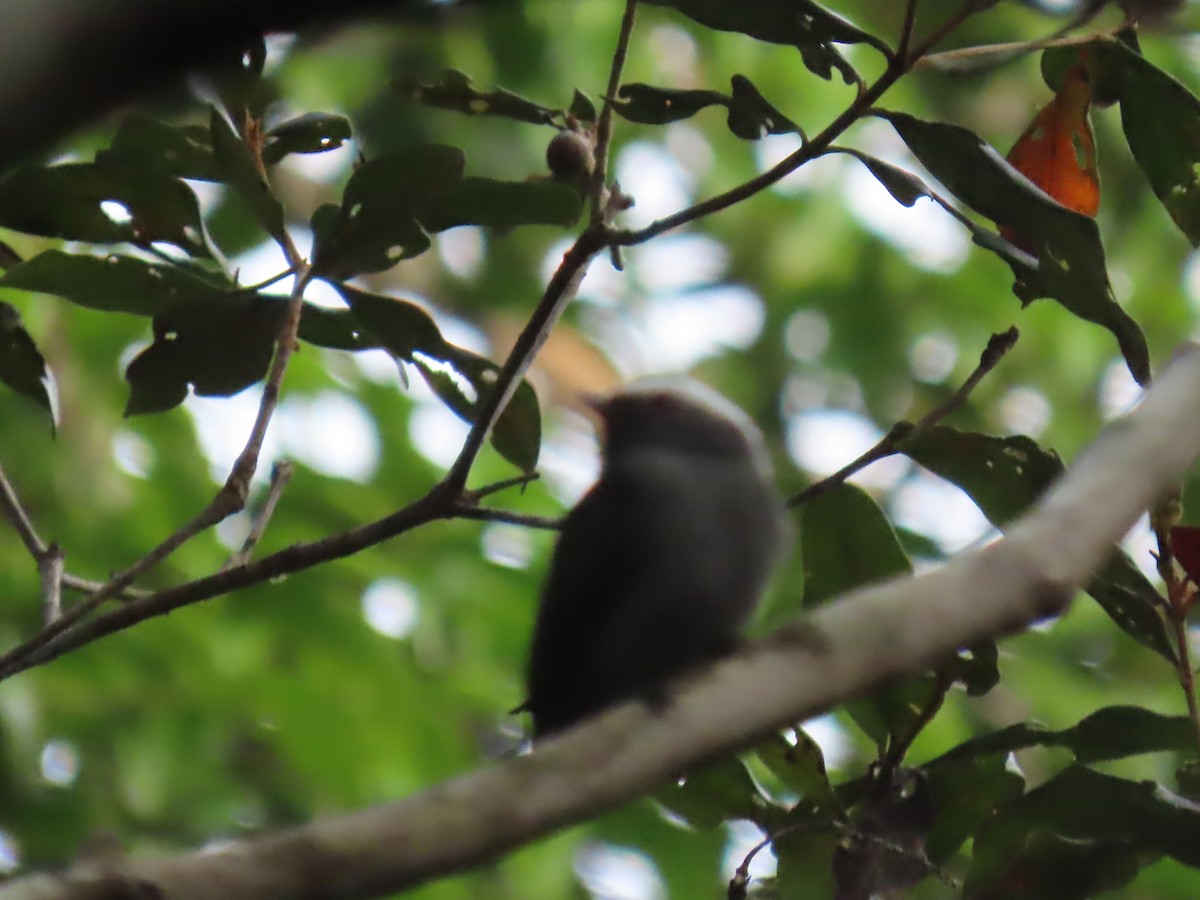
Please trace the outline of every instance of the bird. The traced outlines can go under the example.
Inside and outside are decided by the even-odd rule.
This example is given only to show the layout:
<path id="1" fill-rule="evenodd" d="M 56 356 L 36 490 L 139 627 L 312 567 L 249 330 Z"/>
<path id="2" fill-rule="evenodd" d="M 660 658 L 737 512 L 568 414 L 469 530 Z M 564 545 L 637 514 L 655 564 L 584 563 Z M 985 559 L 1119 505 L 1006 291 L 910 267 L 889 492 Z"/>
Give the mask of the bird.
<path id="1" fill-rule="evenodd" d="M 785 506 L 776 489 L 762 434 L 748 415 L 718 392 L 692 379 L 646 379 L 608 396 L 584 398 L 600 421 L 601 470 L 597 481 L 564 519 L 543 590 L 530 646 L 525 710 L 532 714 L 534 742 L 556 733 L 620 701 L 639 697 L 658 708 L 666 701 L 666 682 L 730 652 L 738 644 L 740 629 L 753 612 L 783 552 L 789 530 Z"/>

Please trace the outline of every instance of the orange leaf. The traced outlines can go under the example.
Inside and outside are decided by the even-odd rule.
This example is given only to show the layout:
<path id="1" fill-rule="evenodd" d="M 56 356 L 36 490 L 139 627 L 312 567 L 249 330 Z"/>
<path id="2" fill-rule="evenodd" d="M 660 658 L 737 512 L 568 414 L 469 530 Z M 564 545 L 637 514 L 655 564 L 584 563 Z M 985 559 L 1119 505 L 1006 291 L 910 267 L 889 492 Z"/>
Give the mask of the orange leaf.
<path id="1" fill-rule="evenodd" d="M 1094 139 L 1088 117 L 1092 93 L 1091 57 L 1084 51 L 1078 64 L 1068 71 L 1055 98 L 1039 112 L 1011 149 L 1007 157 L 1008 162 L 1059 203 L 1081 214 L 1094 217 L 1099 207 L 1100 191 Z M 1012 228 L 1001 228 L 1001 233 L 1011 241 L 1015 235 Z"/>

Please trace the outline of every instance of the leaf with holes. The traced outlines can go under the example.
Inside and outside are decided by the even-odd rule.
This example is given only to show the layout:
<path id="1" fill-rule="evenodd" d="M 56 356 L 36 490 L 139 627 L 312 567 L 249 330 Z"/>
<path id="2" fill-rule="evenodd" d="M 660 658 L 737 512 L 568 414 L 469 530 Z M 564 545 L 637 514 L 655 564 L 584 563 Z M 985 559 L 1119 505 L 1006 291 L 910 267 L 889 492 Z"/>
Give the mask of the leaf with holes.
<path id="1" fill-rule="evenodd" d="M 109 147 L 96 153 L 96 164 L 104 166 L 118 166 L 179 178 L 220 182 L 222 176 L 213 153 L 210 130 L 202 125 L 172 125 L 135 113 L 122 120 Z"/>
<path id="2" fill-rule="evenodd" d="M 704 108 L 715 105 L 728 106 L 731 101 L 727 96 L 717 91 L 697 89 L 667 89 L 641 83 L 628 83 L 619 87 L 613 106 L 614 111 L 627 120 L 642 124 L 665 124 L 691 117 Z"/>
<path id="3" fill-rule="evenodd" d="M 413 354 L 419 352 L 437 360 L 444 357 L 447 345 L 434 321 L 427 312 L 415 304 L 385 295 L 371 293 L 343 284 L 335 286 L 347 303 L 353 316 L 372 337 L 374 342 L 386 349 L 394 356 L 407 362 L 413 362 Z"/>
<path id="4" fill-rule="evenodd" d="M 1025 305 L 1040 297 L 1052 297 L 1081 319 L 1106 327 L 1117 340 L 1132 375 L 1142 385 L 1150 378 L 1149 354 L 1144 333 L 1113 297 L 1096 222 L 1059 204 L 1014 169 L 974 133 L 958 126 L 924 121 L 904 113 L 882 112 L 922 164 L 959 200 L 1004 228 L 1019 234 L 1031 252 L 1025 252 L 996 237 L 982 239 L 975 233 L 976 242 L 1002 257 L 1016 276 L 1014 292 Z"/>
<path id="5" fill-rule="evenodd" d="M 75 163 L 47 167 L 25 165 L 0 178 L 0 226 L 31 234 L 92 243 L 133 243 L 147 245 L 156 242 L 170 243 L 194 255 L 208 255 L 198 204 L 190 187 L 173 177 L 146 169 L 99 164 Z"/>
<path id="6" fill-rule="evenodd" d="M 482 92 L 475 89 L 469 76 L 457 69 L 447 69 L 440 73 L 437 81 L 426 82 L 410 75 L 393 80 L 392 86 L 403 98 L 429 106 L 456 111 L 472 115 L 492 115 L 535 124 L 551 124 L 562 112 L 541 105 L 502 88 Z"/>
<path id="7" fill-rule="evenodd" d="M 45 410 L 50 417 L 52 427 L 57 428 L 57 398 L 54 388 L 54 382 L 42 356 L 32 338 L 24 327 L 18 309 L 0 301 L 0 381 L 19 394 L 31 399 Z"/>
<path id="8" fill-rule="evenodd" d="M 290 153 L 307 154 L 326 152 L 342 146 L 353 135 L 350 121 L 343 116 L 330 113 L 312 112 L 286 121 L 269 129 L 263 149 L 263 160 L 268 165 L 276 163 Z"/>
<path id="9" fill-rule="evenodd" d="M 461 149 L 444 145 L 422 145 L 383 154 L 359 166 L 346 184 L 341 207 L 329 205 L 319 208 L 313 217 L 315 271 L 325 278 L 335 281 L 390 268 L 398 262 L 425 252 L 431 245 L 430 239 L 417 220 L 415 212 L 421 203 L 458 182 L 462 177 L 465 161 Z"/>
<path id="10" fill-rule="evenodd" d="M 283 298 L 251 297 L 227 297 L 204 304 L 178 304 L 155 316 L 153 324 L 154 342 L 131 361 L 124 376 L 130 385 L 130 395 L 125 411 L 126 415 L 166 411 L 184 402 L 190 386 L 199 396 L 231 396 L 265 377 L 273 354 L 275 341 L 286 314 L 287 304 Z"/>
<path id="11" fill-rule="evenodd" d="M 0 279 L 2 286 L 60 296 L 78 305 L 97 310 L 145 315 L 154 315 L 176 303 L 200 302 L 238 289 L 233 283 L 201 277 L 195 270 L 167 264 L 153 264 L 140 259 L 124 256 L 93 257 L 49 250 L 9 270 Z"/>
<path id="12" fill-rule="evenodd" d="M 1027 436 L 1002 437 L 962 431 L 945 426 L 935 426 L 901 443 L 898 450 L 927 469 L 964 490 L 993 525 L 1001 529 L 1028 508 L 1065 469 L 1056 452 L 1044 449 Z M 1171 642 L 1157 610 L 1160 595 L 1124 552 L 1117 548 L 1084 588 L 1116 623 L 1132 637 L 1169 659 L 1174 658 Z"/>

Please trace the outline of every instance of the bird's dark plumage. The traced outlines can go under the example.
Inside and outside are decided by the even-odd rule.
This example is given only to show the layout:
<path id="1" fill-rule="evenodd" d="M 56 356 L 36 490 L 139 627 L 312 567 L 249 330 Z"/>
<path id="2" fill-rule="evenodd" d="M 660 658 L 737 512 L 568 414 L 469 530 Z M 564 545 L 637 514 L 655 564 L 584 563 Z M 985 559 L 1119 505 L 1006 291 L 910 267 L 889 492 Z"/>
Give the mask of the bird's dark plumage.
<path id="1" fill-rule="evenodd" d="M 622 699 L 659 696 L 665 680 L 728 652 L 736 644 L 739 629 L 754 607 L 776 562 L 786 530 L 782 505 L 775 491 L 758 430 L 741 411 L 704 387 L 688 383 L 674 389 L 646 386 L 594 403 L 603 421 L 601 478 L 565 519 L 545 588 L 531 648 L 528 704 L 537 738 L 561 730 Z"/>

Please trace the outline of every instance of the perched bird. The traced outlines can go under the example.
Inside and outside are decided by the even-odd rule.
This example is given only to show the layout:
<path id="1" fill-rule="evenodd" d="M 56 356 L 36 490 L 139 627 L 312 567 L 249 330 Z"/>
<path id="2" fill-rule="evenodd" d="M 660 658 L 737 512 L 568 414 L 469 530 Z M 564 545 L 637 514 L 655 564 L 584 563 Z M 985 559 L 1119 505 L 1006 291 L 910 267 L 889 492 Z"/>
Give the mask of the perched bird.
<path id="1" fill-rule="evenodd" d="M 782 551 L 788 527 L 760 433 L 748 416 L 725 398 L 697 382 L 679 380 L 644 382 L 617 394 L 587 400 L 601 420 L 602 469 L 598 480 L 564 521 L 541 602 L 531 647 L 526 708 L 532 713 L 535 738 L 561 730 L 614 703 L 635 697 L 661 702 L 664 681 L 733 650 L 741 626 L 751 614 Z"/>

